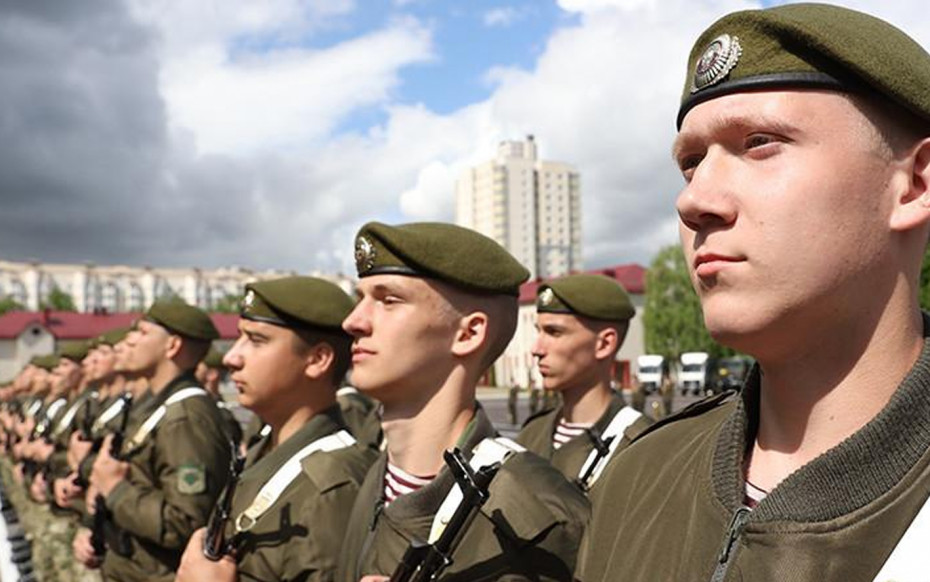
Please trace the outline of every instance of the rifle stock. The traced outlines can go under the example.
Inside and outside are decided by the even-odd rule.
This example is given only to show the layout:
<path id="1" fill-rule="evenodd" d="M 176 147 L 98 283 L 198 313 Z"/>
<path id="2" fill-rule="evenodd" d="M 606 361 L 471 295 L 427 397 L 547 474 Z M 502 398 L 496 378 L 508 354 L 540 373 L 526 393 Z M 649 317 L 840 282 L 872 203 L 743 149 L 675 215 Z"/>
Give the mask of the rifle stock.
<path id="1" fill-rule="evenodd" d="M 233 550 L 234 540 L 226 540 L 225 533 L 226 524 L 230 516 L 233 497 L 238 480 L 244 465 L 245 458 L 239 454 L 239 448 L 235 440 L 230 440 L 231 458 L 228 479 L 218 501 L 217 507 L 211 517 L 206 529 L 202 550 L 205 557 L 212 561 L 217 561 Z"/>

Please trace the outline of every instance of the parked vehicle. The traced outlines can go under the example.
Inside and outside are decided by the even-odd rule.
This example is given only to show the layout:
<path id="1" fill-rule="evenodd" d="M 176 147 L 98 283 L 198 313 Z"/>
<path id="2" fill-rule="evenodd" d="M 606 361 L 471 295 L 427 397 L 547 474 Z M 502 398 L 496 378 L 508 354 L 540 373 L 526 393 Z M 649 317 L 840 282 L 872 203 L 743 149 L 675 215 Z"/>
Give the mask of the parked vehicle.
<path id="1" fill-rule="evenodd" d="M 667 376 L 667 366 L 665 358 L 660 355 L 648 354 L 637 357 L 637 370 L 636 374 L 638 383 L 645 394 L 650 394 L 658 391 Z"/>
<path id="2" fill-rule="evenodd" d="M 680 355 L 680 371 L 678 375 L 678 386 L 681 394 L 686 395 L 689 391 L 695 395 L 701 395 L 707 385 L 708 365 L 709 355 L 704 352 L 687 352 Z"/>
<path id="3" fill-rule="evenodd" d="M 712 367 L 713 371 L 712 377 L 710 383 L 710 388 L 714 393 L 718 393 L 726 391 L 736 391 L 740 389 L 752 365 L 752 360 L 743 356 L 735 356 L 720 359 L 716 361 Z"/>

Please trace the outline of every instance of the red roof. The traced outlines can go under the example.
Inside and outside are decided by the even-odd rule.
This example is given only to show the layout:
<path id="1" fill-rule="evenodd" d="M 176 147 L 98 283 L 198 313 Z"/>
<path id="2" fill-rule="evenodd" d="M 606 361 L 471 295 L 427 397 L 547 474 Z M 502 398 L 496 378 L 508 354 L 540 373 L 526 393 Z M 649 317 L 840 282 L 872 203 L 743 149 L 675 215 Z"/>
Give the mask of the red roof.
<path id="1" fill-rule="evenodd" d="M 631 294 L 643 294 L 645 289 L 645 277 L 647 269 L 637 264 L 627 264 L 598 269 L 582 271 L 587 274 L 601 274 L 615 279 Z M 538 287 L 547 281 L 539 279 L 529 281 L 521 286 L 519 300 L 521 304 L 532 303 L 536 300 Z"/>
<path id="2" fill-rule="evenodd" d="M 136 319 L 140 317 L 141 313 L 124 313 L 102 314 L 57 311 L 37 312 L 13 311 L 0 316 L 0 339 L 11 339 L 17 337 L 32 324 L 37 324 L 46 329 L 58 340 L 85 339 L 95 337 L 114 328 L 128 326 Z M 235 339 L 238 335 L 237 326 L 239 314 L 214 313 L 211 317 L 219 332 L 222 339 Z"/>

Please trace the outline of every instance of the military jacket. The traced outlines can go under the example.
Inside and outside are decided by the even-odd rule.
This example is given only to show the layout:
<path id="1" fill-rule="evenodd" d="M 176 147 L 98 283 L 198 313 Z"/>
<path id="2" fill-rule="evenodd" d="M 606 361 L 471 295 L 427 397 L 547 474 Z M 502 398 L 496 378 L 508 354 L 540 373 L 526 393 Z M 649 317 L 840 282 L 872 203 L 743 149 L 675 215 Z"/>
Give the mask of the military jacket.
<path id="1" fill-rule="evenodd" d="M 370 444 L 376 446 L 380 444 L 381 438 L 381 428 L 378 413 L 379 405 L 376 401 L 361 393 L 357 389 L 350 387 L 344 387 L 337 391 L 337 400 L 346 423 L 352 433 L 360 443 Z"/>
<path id="2" fill-rule="evenodd" d="M 454 562 L 439 579 L 445 582 L 458 581 L 570 581 L 581 536 L 590 516 L 590 507 L 585 496 L 546 461 L 532 452 L 513 454 L 504 464 L 490 485 L 490 497 L 465 534 L 453 557 Z M 337 578 L 338 582 L 357 582 L 365 574 L 391 575 L 411 540 L 427 540 L 434 516 L 455 481 L 445 467 L 430 484 L 414 492 L 401 496 L 385 508 L 383 498 L 383 480 L 387 465 L 387 453 L 383 451 L 367 475 L 353 509 L 341 555 Z M 483 409 L 478 407 L 476 416 L 459 443 L 466 456 L 485 438 L 497 435 Z"/>
<path id="3" fill-rule="evenodd" d="M 553 446 L 553 436 L 564 411 L 561 406 L 553 410 L 547 410 L 529 418 L 516 438 L 517 442 L 531 451 L 548 460 L 569 479 L 573 481 L 578 478 L 584 464 L 594 446 L 587 434 L 581 435 L 564 444 L 556 451 Z M 626 406 L 621 394 L 614 392 L 607 409 L 593 426 L 602 434 L 618 412 Z M 649 418 L 642 416 L 624 430 L 622 439 L 613 454 L 619 454 L 634 439 L 653 423 Z"/>
<path id="4" fill-rule="evenodd" d="M 698 415 L 687 415 L 645 435 L 607 467 L 591 493 L 594 515 L 579 560 L 578 579 L 584 582 L 623 580 L 629 582 L 672 580 L 818 582 L 872 581 L 930 493 L 930 350 L 926 341 L 920 358 L 881 412 L 852 436 L 787 477 L 747 514 L 743 506 L 745 486 L 742 467 L 745 454 L 756 436 L 760 382 L 758 368 L 750 375 L 742 395 Z"/>
<path id="5" fill-rule="evenodd" d="M 311 443 L 346 428 L 336 405 L 314 417 L 296 433 L 272 451 L 264 452 L 270 446 L 271 436 L 265 437 L 249 451 L 246 467 L 236 488 L 231 508 L 231 521 L 227 524 L 226 539 L 236 539 L 238 569 L 240 580 L 259 581 L 332 581 L 348 516 L 367 471 L 377 456 L 377 451 L 367 447 L 351 447 L 331 452 L 317 451 L 305 457 L 301 464 L 302 471 L 283 491 L 277 501 L 260 516 L 248 529 L 237 534 L 236 521 L 249 507 L 261 489 L 286 462 Z"/>
<path id="6" fill-rule="evenodd" d="M 164 417 L 138 446 L 133 446 L 131 439 L 148 416 L 180 390 L 197 385 L 192 373 L 184 373 L 144 404 L 127 432 L 123 452 L 130 460 L 130 469 L 126 479 L 119 483 L 106 498 L 106 505 L 116 526 L 128 537 L 129 552 L 110 547 L 103 565 L 103 574 L 108 579 L 124 581 L 145 580 L 172 580 L 185 545 L 195 529 L 204 525 L 228 474 L 230 447 L 215 401 L 206 392 L 167 406 Z"/>

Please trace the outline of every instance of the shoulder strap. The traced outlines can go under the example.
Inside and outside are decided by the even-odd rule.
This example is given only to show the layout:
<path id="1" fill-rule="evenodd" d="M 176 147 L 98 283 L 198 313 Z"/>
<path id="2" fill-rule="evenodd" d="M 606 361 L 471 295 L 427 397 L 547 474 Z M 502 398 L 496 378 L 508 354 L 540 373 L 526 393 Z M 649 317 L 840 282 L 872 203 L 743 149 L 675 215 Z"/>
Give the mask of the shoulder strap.
<path id="1" fill-rule="evenodd" d="M 264 513 L 271 508 L 287 487 L 301 473 L 301 461 L 308 456 L 319 451 L 329 452 L 342 449 L 354 445 L 356 441 L 345 429 L 322 437 L 310 443 L 285 462 L 262 487 L 247 509 L 238 516 L 235 523 L 237 532 L 247 531 L 252 528 Z"/>
<path id="2" fill-rule="evenodd" d="M 599 458 L 597 448 L 591 450 L 578 475 L 579 479 L 587 474 L 592 464 L 596 464 L 588 479 L 587 484 L 590 488 L 599 477 L 607 463 L 612 457 L 622 439 L 622 433 L 643 415 L 629 406 L 624 406 L 615 415 L 600 437 L 605 441 L 611 439 L 608 447 L 609 451 L 607 455 Z"/>
<path id="3" fill-rule="evenodd" d="M 511 456 L 516 453 L 525 452 L 525 448 L 513 441 L 504 437 L 490 437 L 481 441 L 473 450 L 469 465 L 475 470 L 498 462 L 503 463 Z M 456 482 L 442 503 L 433 520 L 429 537 L 428 543 L 432 544 L 440 537 L 452 516 L 463 500 L 463 493 Z"/>
<path id="4" fill-rule="evenodd" d="M 121 412 L 125 405 L 125 400 L 122 398 L 117 398 L 115 402 L 111 403 L 104 411 L 94 422 L 92 426 L 92 432 L 97 432 L 103 428 L 108 422 L 114 418 Z"/>
<path id="5" fill-rule="evenodd" d="M 64 433 L 70 426 L 77 412 L 86 400 L 84 399 L 77 399 L 66 412 L 57 425 L 53 433 L 53 436 L 58 436 Z"/>
<path id="6" fill-rule="evenodd" d="M 923 505 L 899 541 L 875 578 L 873 582 L 890 582 L 897 581 L 904 582 L 926 580 L 929 562 L 927 555 L 927 541 L 930 537 L 930 499 Z"/>
<path id="7" fill-rule="evenodd" d="M 129 441 L 129 450 L 133 450 L 142 444 L 145 439 L 164 417 L 166 415 L 168 407 L 172 405 L 192 397 L 201 396 L 208 396 L 206 390 L 200 387 L 194 386 L 179 390 L 171 396 L 146 419 Z"/>
<path id="8" fill-rule="evenodd" d="M 50 404 L 45 413 L 45 417 L 50 423 L 54 418 L 58 411 L 68 402 L 63 398 L 59 398 Z"/>

